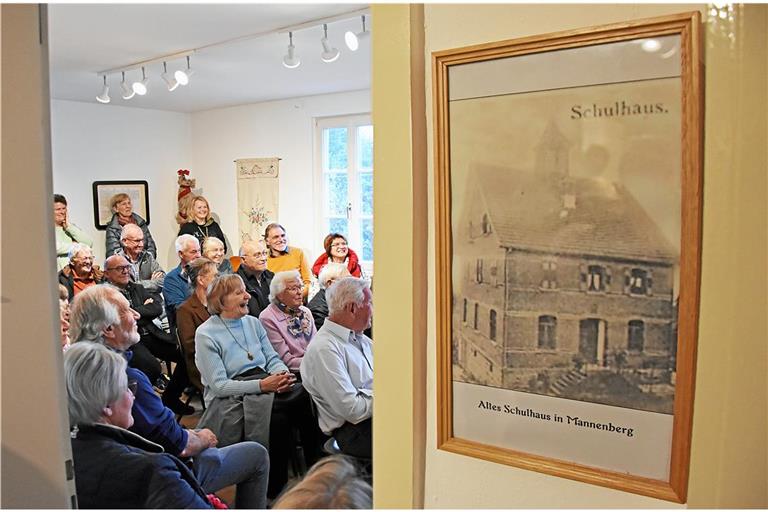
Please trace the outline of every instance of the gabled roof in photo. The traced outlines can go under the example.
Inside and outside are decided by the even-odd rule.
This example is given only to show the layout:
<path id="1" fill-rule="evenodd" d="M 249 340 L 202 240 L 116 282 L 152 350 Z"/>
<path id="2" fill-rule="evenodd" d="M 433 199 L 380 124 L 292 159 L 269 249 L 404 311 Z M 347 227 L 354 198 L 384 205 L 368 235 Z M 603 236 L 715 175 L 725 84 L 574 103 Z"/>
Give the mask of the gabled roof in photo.
<path id="1" fill-rule="evenodd" d="M 575 177 L 529 172 L 476 163 L 471 169 L 471 175 L 481 199 L 486 206 L 492 228 L 502 247 L 596 256 L 604 256 L 674 263 L 679 256 L 644 209 L 622 185 L 600 179 Z"/>

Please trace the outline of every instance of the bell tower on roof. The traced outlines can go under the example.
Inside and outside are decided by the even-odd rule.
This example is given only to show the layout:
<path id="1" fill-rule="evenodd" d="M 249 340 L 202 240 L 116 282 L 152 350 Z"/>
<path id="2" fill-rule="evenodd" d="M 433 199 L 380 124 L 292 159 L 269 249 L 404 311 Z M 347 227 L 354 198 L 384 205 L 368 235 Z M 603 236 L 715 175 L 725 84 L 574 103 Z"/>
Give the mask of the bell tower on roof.
<path id="1" fill-rule="evenodd" d="M 569 152 L 571 144 L 561 132 L 554 121 L 550 120 L 543 132 L 539 142 L 536 146 L 535 173 L 550 175 L 555 175 L 559 177 L 569 177 Z"/>

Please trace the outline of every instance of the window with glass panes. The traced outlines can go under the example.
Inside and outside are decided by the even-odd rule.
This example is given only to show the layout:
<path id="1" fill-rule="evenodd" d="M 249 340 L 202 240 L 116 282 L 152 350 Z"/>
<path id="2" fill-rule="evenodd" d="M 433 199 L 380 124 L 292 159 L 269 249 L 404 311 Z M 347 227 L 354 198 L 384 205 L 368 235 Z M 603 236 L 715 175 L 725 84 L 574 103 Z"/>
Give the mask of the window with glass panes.
<path id="1" fill-rule="evenodd" d="M 321 182 L 320 229 L 320 242 L 329 233 L 335 232 L 343 234 L 348 240 L 350 249 L 356 253 L 366 274 L 371 275 L 373 269 L 373 130 L 369 116 L 347 116 L 317 119 L 317 144 L 320 154 L 318 159 Z"/>

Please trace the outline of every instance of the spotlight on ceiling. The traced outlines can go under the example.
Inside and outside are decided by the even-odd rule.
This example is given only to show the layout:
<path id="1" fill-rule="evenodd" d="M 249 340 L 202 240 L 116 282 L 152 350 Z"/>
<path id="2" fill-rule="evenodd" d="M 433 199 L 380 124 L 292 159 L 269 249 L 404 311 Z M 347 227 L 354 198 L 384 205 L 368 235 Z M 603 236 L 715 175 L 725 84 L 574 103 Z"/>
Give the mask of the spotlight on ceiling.
<path id="1" fill-rule="evenodd" d="M 146 76 L 145 68 L 142 66 L 142 81 L 137 81 L 132 84 L 132 88 L 135 93 L 141 96 L 145 95 L 147 92 L 147 87 L 148 79 Z"/>
<path id="2" fill-rule="evenodd" d="M 292 41 L 292 32 L 289 32 L 289 44 L 287 50 L 287 54 L 283 57 L 282 62 L 285 67 L 290 69 L 297 68 L 301 64 L 301 60 L 295 54 L 295 48 Z"/>
<path id="3" fill-rule="evenodd" d="M 350 30 L 345 33 L 345 41 L 348 48 L 352 51 L 356 51 L 359 47 L 360 42 L 370 36 L 370 32 L 366 30 L 365 23 L 365 15 L 361 15 L 362 27 L 362 31 L 356 34 Z"/>
<path id="4" fill-rule="evenodd" d="M 122 72 L 122 79 L 121 83 L 122 97 L 125 100 L 129 100 L 134 97 L 135 93 L 131 87 L 126 83 L 125 78 L 125 72 Z"/>
<path id="5" fill-rule="evenodd" d="M 110 102 L 109 91 L 109 87 L 107 83 L 106 75 L 103 75 L 103 86 L 99 95 L 96 96 L 96 100 L 101 103 L 105 104 Z"/>
<path id="6" fill-rule="evenodd" d="M 336 61 L 339 58 L 340 52 L 337 48 L 331 46 L 327 38 L 327 24 L 323 24 L 324 35 L 321 39 L 321 43 L 323 47 L 323 51 L 321 54 L 321 58 L 324 62 L 329 63 Z"/>
<path id="7" fill-rule="evenodd" d="M 175 79 L 180 85 L 184 86 L 188 84 L 190 78 L 194 72 L 190 65 L 190 58 L 189 54 L 186 58 L 187 67 L 186 70 L 177 70 L 174 74 Z"/>
<path id="8" fill-rule="evenodd" d="M 161 75 L 161 77 L 165 82 L 169 91 L 173 91 L 179 86 L 179 82 L 172 76 L 168 73 L 167 68 L 167 64 L 164 60 L 163 65 L 164 72 Z"/>

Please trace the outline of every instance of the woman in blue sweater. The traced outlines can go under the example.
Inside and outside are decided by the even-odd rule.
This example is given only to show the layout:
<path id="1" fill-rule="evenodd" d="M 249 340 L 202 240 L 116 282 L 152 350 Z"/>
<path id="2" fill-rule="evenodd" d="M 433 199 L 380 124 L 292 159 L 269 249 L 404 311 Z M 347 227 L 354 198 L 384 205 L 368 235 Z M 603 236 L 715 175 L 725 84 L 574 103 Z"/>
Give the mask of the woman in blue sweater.
<path id="1" fill-rule="evenodd" d="M 251 395 L 272 395 L 271 407 L 264 411 L 270 418 L 268 428 L 270 463 L 270 475 L 267 496 L 273 498 L 278 495 L 287 481 L 288 462 L 292 451 L 291 432 L 294 427 L 299 429 L 307 466 L 312 465 L 321 455 L 321 447 L 324 440 L 311 410 L 309 396 L 272 347 L 265 330 L 257 318 L 248 315 L 248 304 L 250 297 L 240 276 L 236 274 L 221 275 L 211 284 L 207 298 L 208 309 L 212 316 L 197 329 L 195 336 L 195 359 L 204 388 L 204 399 L 209 410 L 214 411 L 218 402 Z M 210 427 L 219 439 L 233 439 L 230 433 L 222 430 L 239 429 L 236 435 L 242 435 L 243 425 L 224 421 Z M 245 424 L 249 422 L 247 415 L 252 409 L 245 408 Z M 234 438 L 234 440 L 260 440 Z"/>

